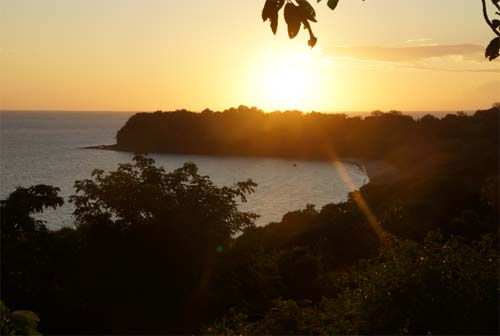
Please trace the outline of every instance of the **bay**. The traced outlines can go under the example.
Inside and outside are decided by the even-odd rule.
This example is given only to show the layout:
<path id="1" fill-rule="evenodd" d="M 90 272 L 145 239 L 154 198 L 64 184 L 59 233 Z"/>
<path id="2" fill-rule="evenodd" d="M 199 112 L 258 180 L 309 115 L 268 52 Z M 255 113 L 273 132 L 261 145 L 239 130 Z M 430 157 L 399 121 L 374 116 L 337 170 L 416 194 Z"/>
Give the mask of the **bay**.
<path id="1" fill-rule="evenodd" d="M 73 225 L 73 208 L 66 198 L 74 193 L 73 185 L 75 180 L 89 178 L 93 169 L 114 170 L 119 163 L 131 162 L 132 153 L 92 149 L 82 149 L 82 147 L 115 143 L 115 134 L 132 114 L 127 112 L 57 112 L 1 111 L 0 116 L 0 199 L 4 199 L 18 186 L 28 187 L 37 184 L 47 184 L 59 187 L 65 200 L 65 205 L 55 210 L 47 210 L 41 218 L 47 221 L 47 226 L 52 229 Z M 242 210 L 255 212 L 261 216 L 257 221 L 257 225 L 264 225 L 273 221 L 279 221 L 286 212 L 304 208 L 308 204 L 314 204 L 319 208 L 328 203 L 338 203 L 346 200 L 349 192 L 360 187 L 369 181 L 365 171 L 355 164 L 341 163 L 348 177 L 339 174 L 338 166 L 335 162 L 315 161 L 305 161 L 265 158 L 231 157 L 219 157 L 192 155 L 151 154 L 158 165 L 163 167 L 168 171 L 181 167 L 186 161 L 194 162 L 199 168 L 201 174 L 209 176 L 218 186 L 229 185 L 250 178 L 258 184 L 255 193 L 249 196 L 247 203 L 239 205 Z"/>

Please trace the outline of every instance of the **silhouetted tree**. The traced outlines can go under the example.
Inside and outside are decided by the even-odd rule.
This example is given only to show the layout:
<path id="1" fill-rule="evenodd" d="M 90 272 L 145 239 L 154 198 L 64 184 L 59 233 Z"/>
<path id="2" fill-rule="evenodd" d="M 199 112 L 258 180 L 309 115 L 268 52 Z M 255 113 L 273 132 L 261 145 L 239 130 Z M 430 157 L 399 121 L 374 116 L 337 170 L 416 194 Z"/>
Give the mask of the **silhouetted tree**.
<path id="1" fill-rule="evenodd" d="M 37 185 L 27 188 L 19 187 L 5 200 L 0 201 L 0 216 L 2 240 L 14 240 L 18 239 L 20 235 L 33 233 L 38 230 L 46 230 L 44 221 L 36 219 L 32 216 L 38 213 L 42 213 L 45 208 L 56 208 L 63 205 L 63 199 L 58 194 L 59 188 L 55 188 L 47 185 Z"/>

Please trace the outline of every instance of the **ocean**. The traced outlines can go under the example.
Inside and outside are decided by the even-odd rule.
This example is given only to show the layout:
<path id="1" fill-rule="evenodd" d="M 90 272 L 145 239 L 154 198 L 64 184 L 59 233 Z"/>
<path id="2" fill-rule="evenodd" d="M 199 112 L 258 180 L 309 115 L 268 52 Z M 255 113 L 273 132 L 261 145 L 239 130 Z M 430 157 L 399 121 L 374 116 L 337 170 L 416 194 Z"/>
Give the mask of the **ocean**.
<path id="1" fill-rule="evenodd" d="M 47 222 L 47 228 L 54 229 L 75 225 L 72 217 L 73 207 L 67 200 L 68 196 L 74 194 L 73 181 L 88 178 L 94 169 L 114 170 L 119 163 L 130 162 L 134 154 L 130 153 L 92 149 L 82 149 L 82 147 L 115 143 L 115 134 L 133 113 L 123 112 L 56 112 L 4 111 L 0 114 L 0 199 L 4 199 L 19 186 L 27 187 L 37 184 L 47 184 L 59 187 L 65 200 L 64 206 L 55 210 L 48 210 L 40 217 Z M 250 178 L 258 184 L 255 193 L 249 196 L 248 202 L 240 205 L 242 210 L 255 212 L 261 216 L 255 224 L 261 225 L 280 220 L 286 212 L 304 208 L 308 204 L 315 204 L 318 209 L 329 203 L 338 203 L 346 200 L 349 192 L 360 187 L 369 181 L 365 173 L 359 166 L 347 163 L 343 164 L 350 181 L 346 182 L 338 172 L 334 162 L 303 161 L 266 158 L 218 157 L 191 155 L 150 154 L 157 164 L 170 171 L 182 166 L 184 162 L 191 161 L 198 166 L 201 174 L 209 176 L 219 186 L 228 185 Z"/>

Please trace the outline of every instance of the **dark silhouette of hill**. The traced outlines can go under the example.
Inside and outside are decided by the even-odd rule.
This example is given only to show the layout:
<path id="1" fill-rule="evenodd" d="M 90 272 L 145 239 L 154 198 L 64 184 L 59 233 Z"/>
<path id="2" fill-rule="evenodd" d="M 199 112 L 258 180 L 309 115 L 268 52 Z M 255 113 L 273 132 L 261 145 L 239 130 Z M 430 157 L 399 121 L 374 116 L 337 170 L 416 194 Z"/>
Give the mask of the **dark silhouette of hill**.
<path id="1" fill-rule="evenodd" d="M 499 123 L 500 109 L 496 107 L 474 113 L 471 117 L 461 113 L 445 115 L 441 120 L 429 114 L 417 120 L 394 110 L 387 113 L 377 111 L 366 117 L 349 117 L 344 114 L 303 113 L 299 111 L 292 111 L 265 113 L 258 109 L 241 106 L 220 112 L 206 110 L 201 113 L 195 113 L 184 110 L 170 112 L 140 113 L 132 116 L 116 135 L 117 144 L 110 148 L 124 151 L 218 155 L 263 156 L 312 160 L 331 160 L 344 157 L 382 160 L 402 168 L 403 172 L 418 169 L 437 170 L 449 164 L 467 165 L 469 160 L 478 160 L 484 163 L 481 169 L 495 168 L 498 164 L 497 159 L 499 144 Z"/>

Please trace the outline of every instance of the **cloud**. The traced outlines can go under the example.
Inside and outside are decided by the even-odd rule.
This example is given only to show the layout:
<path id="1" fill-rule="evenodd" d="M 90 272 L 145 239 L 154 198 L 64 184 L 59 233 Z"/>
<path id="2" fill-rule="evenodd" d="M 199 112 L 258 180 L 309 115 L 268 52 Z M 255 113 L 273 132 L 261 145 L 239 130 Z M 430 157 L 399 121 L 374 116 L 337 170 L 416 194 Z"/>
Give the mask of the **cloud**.
<path id="1" fill-rule="evenodd" d="M 405 42 L 405 43 L 410 44 L 418 43 L 422 43 L 427 42 L 425 43 L 432 41 L 432 39 L 428 38 L 419 38 L 417 39 L 410 39 L 406 41 Z"/>
<path id="2" fill-rule="evenodd" d="M 390 62 L 409 62 L 422 60 L 430 58 L 450 56 L 462 56 L 465 58 L 476 58 L 484 52 L 484 46 L 473 44 L 459 44 L 455 45 L 434 45 L 416 46 L 394 47 L 372 46 L 348 47 L 342 47 L 338 46 L 329 48 L 324 51 L 333 57 L 345 57 L 363 60 Z"/>
<path id="3" fill-rule="evenodd" d="M 406 69 L 435 71 L 458 72 L 500 73 L 500 68 L 484 59 L 484 46 L 473 44 L 456 44 L 454 45 L 431 45 L 409 46 L 360 46 L 356 47 L 350 46 L 338 46 L 327 48 L 324 53 L 332 59 L 342 60 L 346 63 L 356 64 L 359 66 L 388 66 Z"/>
<path id="4" fill-rule="evenodd" d="M 435 71 L 458 72 L 465 72 L 488 73 L 500 73 L 500 69 L 492 68 L 483 68 L 465 67 L 459 68 L 447 67 L 449 68 L 442 66 L 440 67 L 436 66 L 420 65 L 416 64 L 418 65 L 401 65 L 404 67 L 412 69 L 426 70 Z"/>

